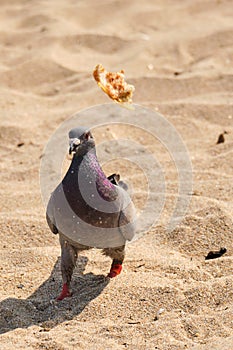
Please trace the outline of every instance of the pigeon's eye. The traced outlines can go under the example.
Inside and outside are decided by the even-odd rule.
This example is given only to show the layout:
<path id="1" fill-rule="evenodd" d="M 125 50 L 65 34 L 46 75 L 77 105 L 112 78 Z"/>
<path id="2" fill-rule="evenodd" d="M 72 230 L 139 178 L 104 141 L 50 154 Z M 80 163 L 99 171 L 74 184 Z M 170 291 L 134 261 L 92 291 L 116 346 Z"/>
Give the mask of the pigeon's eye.
<path id="1" fill-rule="evenodd" d="M 91 135 L 89 131 L 87 132 L 85 132 L 84 135 L 84 140 L 89 140 L 91 137 Z"/>

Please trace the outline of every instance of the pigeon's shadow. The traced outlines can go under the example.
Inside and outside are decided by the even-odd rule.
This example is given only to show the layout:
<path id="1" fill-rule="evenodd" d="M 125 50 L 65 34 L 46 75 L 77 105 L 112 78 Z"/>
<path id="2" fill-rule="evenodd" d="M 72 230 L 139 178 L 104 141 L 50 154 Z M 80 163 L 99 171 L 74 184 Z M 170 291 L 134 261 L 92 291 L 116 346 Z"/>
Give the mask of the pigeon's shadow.
<path id="1" fill-rule="evenodd" d="M 41 327 L 41 331 L 46 331 L 67 320 L 70 320 L 81 313 L 91 300 L 97 297 L 109 283 L 109 279 L 102 275 L 95 275 L 91 273 L 82 274 L 89 259 L 79 256 L 78 263 L 73 278 L 72 286 L 73 294 L 72 298 L 67 298 L 60 302 L 56 302 L 55 299 L 61 290 L 60 263 L 60 257 L 56 262 L 49 278 L 31 295 L 27 299 L 7 298 L 0 303 L 0 332 L 1 334 L 12 330 L 16 328 L 26 328 L 33 325 L 37 325 Z"/>

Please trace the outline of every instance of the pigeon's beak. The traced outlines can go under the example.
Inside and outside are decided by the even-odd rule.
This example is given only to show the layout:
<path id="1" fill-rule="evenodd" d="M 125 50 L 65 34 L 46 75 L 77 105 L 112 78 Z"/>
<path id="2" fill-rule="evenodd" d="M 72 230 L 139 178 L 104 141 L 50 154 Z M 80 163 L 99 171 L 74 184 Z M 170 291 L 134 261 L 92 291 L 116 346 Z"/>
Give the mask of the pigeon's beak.
<path id="1" fill-rule="evenodd" d="M 69 147 L 70 145 L 69 150 L 69 154 L 71 154 L 71 153 L 76 151 L 77 148 L 80 144 L 80 140 L 77 138 L 73 138 L 69 140 Z"/>

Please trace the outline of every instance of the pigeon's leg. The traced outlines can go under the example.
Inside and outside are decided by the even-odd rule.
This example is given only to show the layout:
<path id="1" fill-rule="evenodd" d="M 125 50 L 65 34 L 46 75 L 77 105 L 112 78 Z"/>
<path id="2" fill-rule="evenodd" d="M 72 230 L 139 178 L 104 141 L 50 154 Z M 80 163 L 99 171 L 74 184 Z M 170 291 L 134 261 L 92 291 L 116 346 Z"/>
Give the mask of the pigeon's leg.
<path id="1" fill-rule="evenodd" d="M 124 261 L 125 253 L 125 246 L 120 246 L 122 247 L 110 248 L 105 248 L 103 251 L 104 254 L 112 258 L 113 259 L 110 271 L 108 275 L 108 277 L 112 278 L 115 277 L 121 273 L 123 261 Z"/>
<path id="2" fill-rule="evenodd" d="M 70 288 L 70 284 L 74 268 L 75 268 L 77 259 L 77 249 L 73 246 L 61 235 L 60 234 L 61 255 L 61 269 L 63 282 L 63 286 L 61 294 L 58 296 L 56 300 L 60 301 L 67 297 L 71 297 L 72 294 Z"/>

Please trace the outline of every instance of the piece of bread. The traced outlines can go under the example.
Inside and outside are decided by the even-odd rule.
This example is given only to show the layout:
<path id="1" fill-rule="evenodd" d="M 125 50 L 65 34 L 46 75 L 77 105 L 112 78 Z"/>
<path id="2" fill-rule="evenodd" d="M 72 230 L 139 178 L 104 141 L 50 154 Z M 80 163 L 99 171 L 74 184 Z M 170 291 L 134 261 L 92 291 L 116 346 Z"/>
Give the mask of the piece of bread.
<path id="1" fill-rule="evenodd" d="M 133 93 L 135 89 L 133 85 L 127 84 L 124 79 L 124 71 L 122 70 L 119 72 L 114 73 L 110 72 L 107 72 L 101 64 L 98 64 L 95 68 L 93 72 L 94 78 L 100 87 L 111 99 L 120 104 L 128 108 L 132 103 L 132 99 Z"/>

